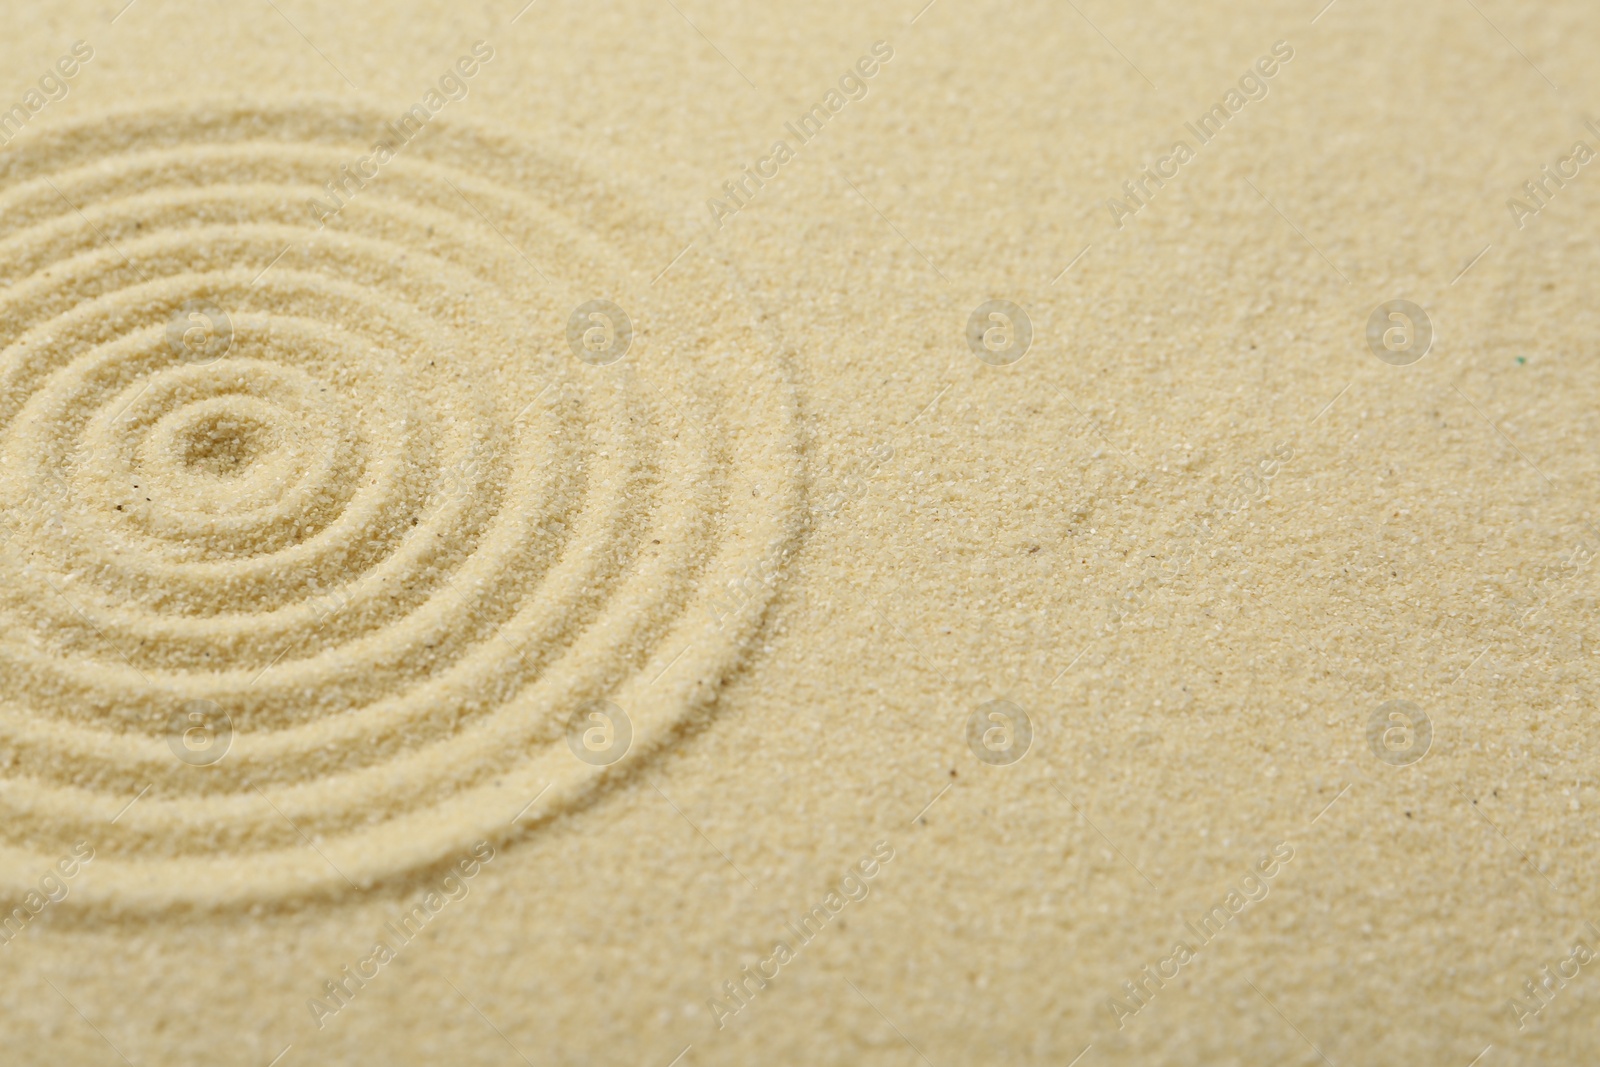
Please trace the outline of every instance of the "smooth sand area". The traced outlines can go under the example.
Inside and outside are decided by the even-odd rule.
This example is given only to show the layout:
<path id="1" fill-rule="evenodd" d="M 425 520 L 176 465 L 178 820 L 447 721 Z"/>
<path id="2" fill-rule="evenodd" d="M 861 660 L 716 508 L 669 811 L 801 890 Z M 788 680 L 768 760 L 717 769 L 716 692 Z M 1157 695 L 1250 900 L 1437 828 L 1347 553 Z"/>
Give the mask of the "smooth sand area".
<path id="1" fill-rule="evenodd" d="M 620 1064 L 972 1065 L 1589 1064 L 1600 1058 L 1600 840 L 1595 689 L 1600 373 L 1600 8 L 1576 2 L 1142 2 L 745 5 L 701 1 L 328 4 L 115 0 L 11 8 L 0 48 L 0 981 L 0 1060 L 21 1065 Z"/>

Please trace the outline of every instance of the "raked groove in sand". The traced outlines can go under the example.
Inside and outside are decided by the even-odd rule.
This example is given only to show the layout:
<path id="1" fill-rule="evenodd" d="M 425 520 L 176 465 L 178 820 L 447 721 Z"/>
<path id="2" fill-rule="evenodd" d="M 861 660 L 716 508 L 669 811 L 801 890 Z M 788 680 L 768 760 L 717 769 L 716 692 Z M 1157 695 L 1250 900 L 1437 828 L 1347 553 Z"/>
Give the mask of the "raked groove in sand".
<path id="1" fill-rule="evenodd" d="M 180 106 L 101 117 L 39 135 L 0 163 L 0 754 L 0 886 L 10 897 L 82 838 L 97 850 L 71 902 L 146 911 L 178 904 L 217 906 L 340 892 L 442 861 L 474 840 L 519 834 L 629 768 L 710 704 L 755 630 L 800 526 L 801 476 L 794 393 L 757 317 L 709 255 L 689 256 L 651 300 L 648 272 L 672 241 L 645 213 L 571 168 L 488 128 L 441 118 L 321 229 L 304 206 L 340 164 L 370 149 L 390 115 L 310 103 L 291 106 Z M 568 344 L 568 316 L 593 299 L 625 308 L 634 332 L 624 357 L 598 366 Z M 574 760 L 566 732 L 602 700 L 627 710 L 633 741 L 620 763 Z M 738 580 L 746 609 L 711 626 L 718 584 Z M 190 728 L 231 732 L 213 755 L 186 757 Z"/>

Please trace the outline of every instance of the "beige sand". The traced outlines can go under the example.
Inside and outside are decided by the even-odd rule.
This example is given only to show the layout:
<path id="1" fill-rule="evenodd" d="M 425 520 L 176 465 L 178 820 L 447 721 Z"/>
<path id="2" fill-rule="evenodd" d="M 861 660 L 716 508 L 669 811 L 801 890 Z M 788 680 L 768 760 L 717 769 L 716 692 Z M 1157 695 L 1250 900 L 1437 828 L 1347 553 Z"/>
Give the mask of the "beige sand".
<path id="1" fill-rule="evenodd" d="M 6 1063 L 1249 1064 L 1592 1063 L 1600 988 L 1592 733 L 1596 261 L 1599 14 L 1584 5 L 1173 5 L 803 7 L 408 4 L 370 12 L 274 2 L 234 9 L 148 1 L 13 11 L 0 116 L 0 905 L 6 914 L 0 1043 Z"/>

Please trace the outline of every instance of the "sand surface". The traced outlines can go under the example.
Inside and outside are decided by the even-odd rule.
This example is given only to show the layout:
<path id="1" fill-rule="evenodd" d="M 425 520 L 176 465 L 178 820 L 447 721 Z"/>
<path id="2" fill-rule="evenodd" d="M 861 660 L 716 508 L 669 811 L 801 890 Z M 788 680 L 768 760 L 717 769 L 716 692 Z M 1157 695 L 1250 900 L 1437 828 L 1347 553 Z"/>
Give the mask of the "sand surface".
<path id="1" fill-rule="evenodd" d="M 13 4 L 0 57 L 0 1044 L 6 1064 L 1078 1064 L 1590 1064 L 1600 1057 L 1600 804 L 1594 691 L 1600 359 L 1600 9 L 1576 2 L 1270 3 L 767 5 L 667 2 L 346 5 Z"/>

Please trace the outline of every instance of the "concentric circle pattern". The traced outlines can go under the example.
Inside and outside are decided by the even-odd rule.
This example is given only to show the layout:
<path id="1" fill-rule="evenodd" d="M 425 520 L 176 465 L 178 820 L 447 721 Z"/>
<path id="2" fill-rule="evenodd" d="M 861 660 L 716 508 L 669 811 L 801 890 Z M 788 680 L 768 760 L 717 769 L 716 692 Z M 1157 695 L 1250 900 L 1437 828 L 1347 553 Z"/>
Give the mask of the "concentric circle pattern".
<path id="1" fill-rule="evenodd" d="M 799 455 L 791 390 L 756 318 L 710 256 L 686 255 L 657 286 L 651 278 L 678 250 L 666 232 L 599 184 L 501 132 L 439 119 L 328 215 L 328 182 L 385 137 L 385 115 L 311 106 L 183 108 L 108 117 L 34 138 L 0 163 L 0 881 L 22 885 L 82 839 L 97 849 L 81 897 L 123 908 L 238 904 L 350 890 L 537 823 L 643 758 L 711 700 L 758 626 L 799 522 Z M 624 308 L 633 332 L 624 357 L 600 366 L 573 357 L 568 318 L 589 300 Z M 567 725 L 602 700 L 626 710 L 632 729 L 628 758 L 602 767 L 573 758 Z M 231 732 L 225 756 L 186 761 L 169 735 L 188 707 L 210 707 Z"/>

